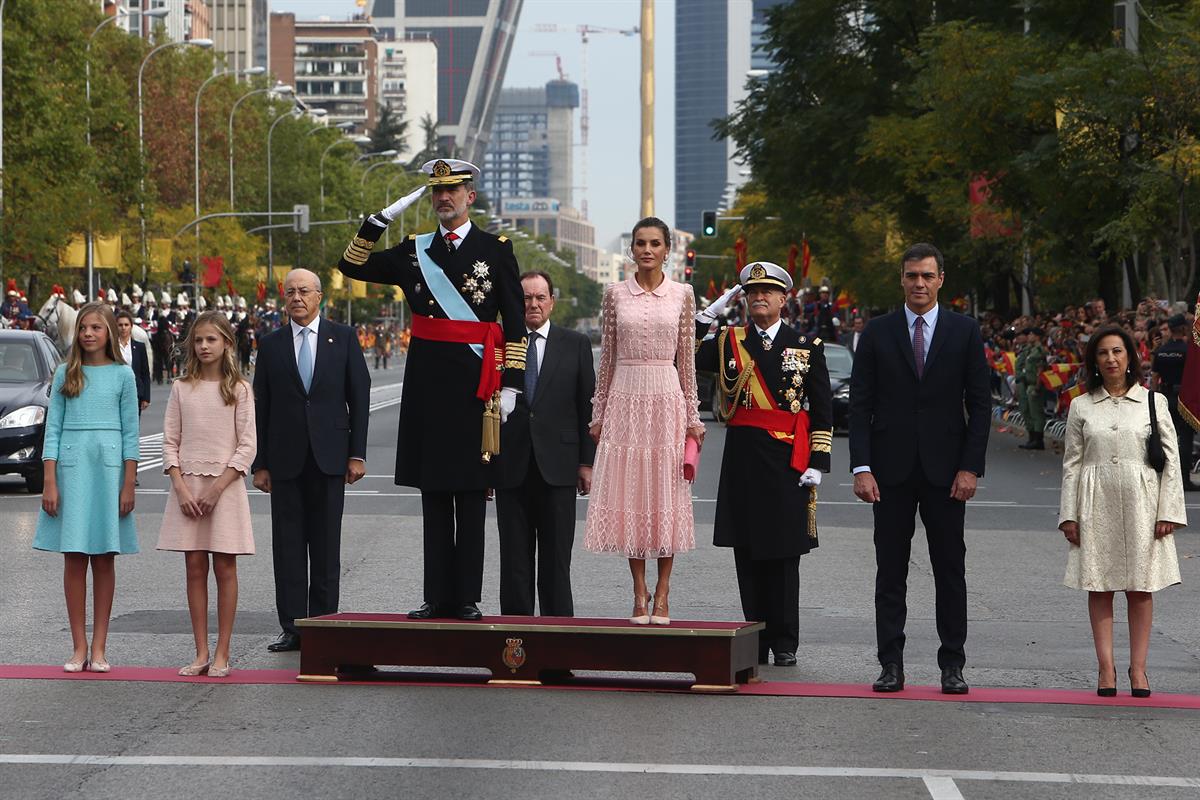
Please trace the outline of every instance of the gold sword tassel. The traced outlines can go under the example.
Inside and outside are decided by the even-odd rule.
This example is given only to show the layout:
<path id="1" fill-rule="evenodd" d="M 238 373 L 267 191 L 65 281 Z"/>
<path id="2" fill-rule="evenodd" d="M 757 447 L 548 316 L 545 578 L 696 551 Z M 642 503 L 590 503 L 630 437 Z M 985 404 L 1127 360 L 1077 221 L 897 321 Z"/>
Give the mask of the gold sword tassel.
<path id="1" fill-rule="evenodd" d="M 493 456 L 500 452 L 500 391 L 496 391 L 493 395 L 485 404 L 482 422 L 481 463 L 489 464 Z"/>
<path id="2" fill-rule="evenodd" d="M 809 487 L 810 492 L 810 496 L 807 508 L 808 512 L 808 522 L 807 533 L 810 539 L 817 539 L 816 519 L 817 501 L 817 490 L 815 486 Z"/>

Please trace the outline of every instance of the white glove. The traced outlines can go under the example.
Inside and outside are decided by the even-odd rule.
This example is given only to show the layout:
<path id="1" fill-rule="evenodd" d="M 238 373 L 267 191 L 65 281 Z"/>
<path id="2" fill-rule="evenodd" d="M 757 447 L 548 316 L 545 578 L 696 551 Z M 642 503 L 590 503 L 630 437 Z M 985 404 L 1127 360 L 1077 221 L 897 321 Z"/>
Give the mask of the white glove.
<path id="1" fill-rule="evenodd" d="M 390 223 L 408 207 L 417 202 L 427 187 L 423 185 L 407 195 L 406 195 L 379 212 L 377 216 Z"/>
<path id="2" fill-rule="evenodd" d="M 518 391 L 516 389 L 505 387 L 501 389 L 500 408 L 500 416 L 501 424 L 504 424 L 509 416 L 515 408 Z"/>
<path id="3" fill-rule="evenodd" d="M 802 474 L 798 485 L 806 487 L 813 486 L 811 487 L 819 486 L 822 479 L 822 475 L 821 471 L 811 468 L 807 468 Z"/>
<path id="4" fill-rule="evenodd" d="M 728 290 L 721 296 L 714 301 L 706 308 L 695 315 L 695 321 L 703 323 L 714 323 L 727 306 L 738 294 L 741 290 L 740 284 L 735 284 L 732 288 Z"/>

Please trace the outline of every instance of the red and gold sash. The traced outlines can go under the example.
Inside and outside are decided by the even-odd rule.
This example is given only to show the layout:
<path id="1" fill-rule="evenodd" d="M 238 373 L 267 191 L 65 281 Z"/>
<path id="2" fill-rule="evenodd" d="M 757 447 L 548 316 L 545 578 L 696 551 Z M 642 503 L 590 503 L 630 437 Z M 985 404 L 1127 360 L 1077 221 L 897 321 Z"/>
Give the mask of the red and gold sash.
<path id="1" fill-rule="evenodd" d="M 501 388 L 503 330 L 499 324 L 474 321 L 464 321 L 444 319 L 414 314 L 411 333 L 413 337 L 434 341 L 480 345 L 483 349 L 479 384 L 476 393 L 477 398 L 486 402 Z"/>
<path id="2" fill-rule="evenodd" d="M 753 367 L 744 388 L 748 399 L 749 407 L 734 397 L 735 407 L 734 415 L 726 422 L 730 426 L 755 427 L 766 431 L 774 438 L 792 444 L 791 468 L 801 472 L 807 469 L 810 455 L 809 444 L 809 414 L 802 410 L 794 414 L 788 410 L 779 408 L 774 396 L 767 388 L 761 372 L 745 348 L 746 327 L 730 329 L 733 346 L 733 356 L 739 375 L 749 365 Z"/>

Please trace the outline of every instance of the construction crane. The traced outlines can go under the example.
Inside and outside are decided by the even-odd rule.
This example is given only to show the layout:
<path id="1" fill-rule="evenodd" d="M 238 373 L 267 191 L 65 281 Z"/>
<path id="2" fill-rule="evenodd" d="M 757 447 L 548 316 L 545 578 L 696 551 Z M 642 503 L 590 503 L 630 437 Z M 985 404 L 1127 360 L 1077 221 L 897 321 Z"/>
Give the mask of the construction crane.
<path id="1" fill-rule="evenodd" d="M 580 24 L 574 28 L 581 38 L 581 68 L 582 78 L 581 85 L 580 144 L 582 149 L 580 190 L 581 194 L 580 209 L 584 218 L 588 219 L 588 203 L 587 199 L 588 171 L 589 112 L 588 93 L 588 46 L 590 36 L 600 34 L 616 34 L 627 37 L 636 36 L 641 32 L 637 26 L 626 29 Z M 540 33 L 571 33 L 571 27 L 552 23 L 540 23 L 534 25 L 534 31 Z M 560 59 L 559 64 L 560 79 L 564 76 Z"/>
<path id="2" fill-rule="evenodd" d="M 563 68 L 561 55 L 557 51 L 539 50 L 529 51 L 528 55 L 532 57 L 554 57 L 559 80 L 564 81 L 568 78 Z"/>

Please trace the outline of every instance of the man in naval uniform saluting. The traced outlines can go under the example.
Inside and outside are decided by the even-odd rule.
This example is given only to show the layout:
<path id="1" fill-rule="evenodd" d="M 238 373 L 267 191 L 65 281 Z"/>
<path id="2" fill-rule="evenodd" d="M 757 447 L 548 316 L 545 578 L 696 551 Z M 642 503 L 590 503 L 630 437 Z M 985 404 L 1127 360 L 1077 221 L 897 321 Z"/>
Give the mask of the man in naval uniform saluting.
<path id="1" fill-rule="evenodd" d="M 831 467 L 832 393 L 821 339 L 805 337 L 782 323 L 780 316 L 793 281 L 785 270 L 770 262 L 753 262 L 741 270 L 738 285 L 697 315 L 696 369 L 717 373 L 719 401 L 715 414 L 728 425 L 721 466 L 715 516 L 714 545 L 732 548 L 745 620 L 766 622 L 759 643 L 759 663 L 767 664 L 770 649 L 776 666 L 795 666 L 799 635 L 799 559 L 818 545 L 816 525 L 816 488 Z M 720 329 L 715 336 L 707 336 L 710 327 L 740 289 L 745 291 L 750 322 L 742 327 Z"/>
<path id="2" fill-rule="evenodd" d="M 474 226 L 468 216 L 479 171 L 475 165 L 456 159 L 436 159 L 422 165 L 440 224 L 435 232 L 410 236 L 395 248 L 373 253 L 376 243 L 394 217 L 418 199 L 426 186 L 367 218 L 339 261 L 339 269 L 350 278 L 401 287 L 413 312 L 412 337 L 408 353 L 399 420 L 395 483 L 421 489 L 424 553 L 424 604 L 408 616 L 414 619 L 444 618 L 479 619 L 483 569 L 486 492 L 491 484 L 491 459 L 499 450 L 499 427 L 515 406 L 517 394 L 523 386 L 526 347 L 523 297 L 512 243 Z"/>

